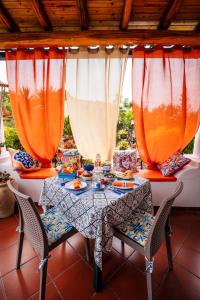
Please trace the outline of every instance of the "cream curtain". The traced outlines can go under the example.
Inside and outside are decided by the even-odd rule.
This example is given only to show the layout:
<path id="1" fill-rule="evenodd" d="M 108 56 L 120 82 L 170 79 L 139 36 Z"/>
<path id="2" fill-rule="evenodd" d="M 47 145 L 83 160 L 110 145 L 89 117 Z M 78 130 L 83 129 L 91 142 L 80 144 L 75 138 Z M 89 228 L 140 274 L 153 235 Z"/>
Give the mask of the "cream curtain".
<path id="1" fill-rule="evenodd" d="M 100 153 L 102 160 L 111 159 L 113 151 L 115 147 L 116 135 L 116 129 L 123 82 L 127 59 L 127 54 L 123 54 L 116 50 L 111 54 L 107 54 L 103 51 L 100 50 L 98 54 L 86 53 L 85 54 L 81 53 L 81 58 L 74 55 L 68 56 L 67 65 L 67 80 L 66 84 L 67 98 L 67 109 L 70 119 L 73 135 L 78 149 L 82 156 L 88 158 L 95 159 L 97 153 Z"/>

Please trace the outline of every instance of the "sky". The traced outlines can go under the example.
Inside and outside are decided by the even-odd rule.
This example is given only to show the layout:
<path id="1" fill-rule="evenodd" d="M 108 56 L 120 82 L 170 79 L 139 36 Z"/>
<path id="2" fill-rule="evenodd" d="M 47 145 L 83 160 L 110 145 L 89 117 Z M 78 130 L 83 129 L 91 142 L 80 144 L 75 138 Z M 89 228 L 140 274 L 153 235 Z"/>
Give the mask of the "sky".
<path id="1" fill-rule="evenodd" d="M 131 101 L 132 96 L 131 79 L 131 60 L 132 59 L 128 58 L 127 63 L 126 71 L 124 79 L 124 83 L 122 92 L 122 96 L 123 98 L 127 98 Z M 6 65 L 5 61 L 0 61 L 0 81 L 7 83 Z"/>

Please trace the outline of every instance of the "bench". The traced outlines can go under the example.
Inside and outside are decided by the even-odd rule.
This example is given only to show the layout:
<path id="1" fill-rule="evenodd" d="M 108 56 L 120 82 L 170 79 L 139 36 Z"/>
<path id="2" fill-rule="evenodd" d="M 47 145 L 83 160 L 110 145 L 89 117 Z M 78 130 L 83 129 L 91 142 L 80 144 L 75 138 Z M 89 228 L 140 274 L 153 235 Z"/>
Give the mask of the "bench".
<path id="1" fill-rule="evenodd" d="M 200 207 L 200 202 L 199 198 L 200 192 L 200 160 L 195 159 L 192 155 L 187 155 L 192 161 L 181 170 L 173 176 L 164 177 L 158 170 L 149 170 L 143 169 L 138 171 L 137 175 L 149 179 L 151 182 L 153 201 L 154 205 L 159 206 L 163 199 L 175 188 L 177 180 L 181 180 L 184 184 L 184 188 L 182 193 L 177 199 L 174 205 L 176 206 L 189 207 Z M 24 173 L 19 176 L 16 172 L 12 170 L 10 158 L 8 158 L 6 162 L 0 164 L 0 170 L 5 170 L 10 173 L 13 178 L 15 178 L 19 185 L 20 191 L 31 196 L 33 200 L 37 202 L 40 196 L 41 191 L 44 179 L 48 177 L 54 176 L 57 174 L 54 168 L 46 169 L 47 170 L 42 169 L 38 171 L 29 173 Z"/>

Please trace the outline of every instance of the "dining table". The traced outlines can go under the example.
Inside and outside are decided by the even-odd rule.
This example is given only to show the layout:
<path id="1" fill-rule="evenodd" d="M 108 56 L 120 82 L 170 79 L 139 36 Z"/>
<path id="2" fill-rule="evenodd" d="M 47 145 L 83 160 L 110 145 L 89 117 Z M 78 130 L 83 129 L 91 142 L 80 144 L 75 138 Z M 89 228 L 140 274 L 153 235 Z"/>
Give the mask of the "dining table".
<path id="1" fill-rule="evenodd" d="M 96 292 L 100 292 L 102 288 L 102 256 L 104 252 L 109 252 L 112 247 L 112 243 L 114 232 L 114 227 L 119 226 L 129 219 L 134 212 L 138 209 L 142 209 L 151 212 L 153 211 L 151 186 L 149 180 L 135 176 L 133 188 L 125 190 L 115 189 L 110 185 L 99 191 L 93 188 L 92 184 L 88 183 L 85 189 L 75 192 L 66 188 L 65 181 L 56 176 L 44 180 L 42 191 L 40 197 L 39 204 L 44 207 L 55 206 L 65 215 L 67 222 L 73 225 L 84 237 L 95 240 L 94 249 L 94 259 L 93 282 L 94 288 Z"/>

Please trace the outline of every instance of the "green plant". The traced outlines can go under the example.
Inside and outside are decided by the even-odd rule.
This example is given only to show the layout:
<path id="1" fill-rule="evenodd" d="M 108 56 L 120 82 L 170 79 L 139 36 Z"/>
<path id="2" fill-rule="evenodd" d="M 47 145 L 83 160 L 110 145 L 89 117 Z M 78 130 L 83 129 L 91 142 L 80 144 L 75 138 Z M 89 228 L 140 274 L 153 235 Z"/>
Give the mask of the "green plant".
<path id="1" fill-rule="evenodd" d="M 5 171 L 4 172 L 0 171 L 0 183 L 6 183 L 7 181 L 8 179 L 9 181 L 10 174 Z"/>
<path id="2" fill-rule="evenodd" d="M 84 165 L 94 165 L 94 163 L 92 159 L 84 159 L 83 162 Z"/>
<path id="3" fill-rule="evenodd" d="M 120 141 L 118 144 L 118 149 L 121 150 L 125 150 L 129 148 L 129 144 L 128 141 Z"/>
<path id="4" fill-rule="evenodd" d="M 185 148 L 183 151 L 184 154 L 192 154 L 193 153 L 194 143 L 194 138 Z"/>
<path id="5" fill-rule="evenodd" d="M 5 144 L 7 148 L 10 148 L 23 150 L 23 148 L 21 144 L 15 127 L 6 127 L 4 128 L 5 138 Z"/>
<path id="6" fill-rule="evenodd" d="M 71 128 L 70 119 L 69 121 L 69 116 L 68 116 L 64 118 L 64 126 L 63 135 L 66 136 L 71 136 L 72 137 L 73 136 Z"/>

